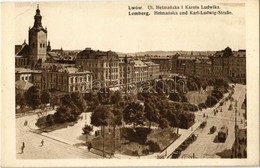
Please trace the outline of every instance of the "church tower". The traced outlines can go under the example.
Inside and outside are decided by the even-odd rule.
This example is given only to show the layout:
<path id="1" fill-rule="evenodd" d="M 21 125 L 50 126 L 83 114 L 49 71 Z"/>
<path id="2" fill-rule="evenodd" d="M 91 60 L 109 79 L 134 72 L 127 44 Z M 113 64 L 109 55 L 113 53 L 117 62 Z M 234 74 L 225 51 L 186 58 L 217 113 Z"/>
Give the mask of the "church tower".
<path id="1" fill-rule="evenodd" d="M 41 23 L 42 17 L 40 13 L 39 6 L 37 5 L 36 13 L 34 17 L 34 24 L 32 28 L 29 28 L 29 55 L 30 65 L 33 67 L 40 67 L 42 63 L 46 60 L 47 50 L 47 28 L 43 29 L 42 22 Z"/>

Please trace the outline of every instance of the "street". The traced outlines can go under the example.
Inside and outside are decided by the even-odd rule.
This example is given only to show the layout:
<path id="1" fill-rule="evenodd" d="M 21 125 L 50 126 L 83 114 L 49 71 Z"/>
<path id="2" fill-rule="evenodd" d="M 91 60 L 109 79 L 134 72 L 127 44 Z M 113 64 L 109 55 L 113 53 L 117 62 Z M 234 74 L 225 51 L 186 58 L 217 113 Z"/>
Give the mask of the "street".
<path id="1" fill-rule="evenodd" d="M 31 116 L 26 116 L 18 118 L 16 118 L 16 149 L 17 153 L 16 155 L 17 159 L 80 159 L 97 158 L 101 158 L 101 156 L 88 152 L 88 150 L 83 148 L 79 148 L 65 142 L 61 141 L 58 139 L 53 138 L 39 134 L 33 132 L 33 130 L 38 129 L 35 125 L 36 119 L 37 119 L 37 115 L 29 115 Z M 23 142 L 25 143 L 25 147 L 23 153 L 21 153 L 21 147 Z M 24 124 L 25 121 L 28 121 L 28 125 L 26 127 Z M 41 142 L 43 139 L 44 143 L 42 147 Z"/>
<path id="2" fill-rule="evenodd" d="M 235 91 L 233 95 L 234 101 L 232 102 L 229 100 L 221 107 L 223 112 L 218 112 L 215 117 L 213 111 L 214 108 L 210 108 L 202 111 L 196 112 L 196 119 L 202 121 L 207 120 L 207 124 L 204 128 L 200 128 L 193 133 L 198 136 L 197 140 L 191 144 L 189 146 L 186 150 L 182 151 L 180 158 L 188 155 L 191 156 L 195 155 L 195 158 L 215 158 L 220 157 L 216 153 L 224 152 L 222 151 L 227 150 L 231 150 L 233 144 L 235 139 L 235 100 L 238 100 L 237 107 L 237 126 L 238 124 L 240 129 L 244 127 L 244 121 L 243 114 L 246 111 L 240 108 L 244 100 L 246 91 L 246 86 L 238 84 L 234 87 Z M 224 125 L 228 127 L 228 135 L 226 141 L 223 143 L 213 142 L 217 135 L 219 129 Z M 217 129 L 213 134 L 209 134 L 210 128 L 216 125 Z M 233 110 L 229 111 L 228 109 L 231 102 L 233 105 Z M 208 114 L 208 119 L 202 117 L 204 112 L 207 117 Z M 243 121 L 241 124 L 241 118 Z"/>

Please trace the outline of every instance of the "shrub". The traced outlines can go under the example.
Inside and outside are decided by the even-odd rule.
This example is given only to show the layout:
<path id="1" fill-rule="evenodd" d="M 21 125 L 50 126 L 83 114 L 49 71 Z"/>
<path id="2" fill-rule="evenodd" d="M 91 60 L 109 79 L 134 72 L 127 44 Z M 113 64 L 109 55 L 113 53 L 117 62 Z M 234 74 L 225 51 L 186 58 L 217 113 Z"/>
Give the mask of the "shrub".
<path id="1" fill-rule="evenodd" d="M 138 153 L 138 151 L 136 150 L 134 151 L 132 151 L 132 155 L 135 156 L 139 156 Z"/>
<path id="2" fill-rule="evenodd" d="M 205 103 L 201 103 L 197 105 L 199 106 L 198 107 L 202 109 L 206 109 L 207 107 Z"/>
<path id="3" fill-rule="evenodd" d="M 131 142 L 136 142 L 140 144 L 145 144 L 146 140 L 147 140 L 147 136 L 149 132 L 149 129 L 147 128 L 138 127 L 134 129 L 132 128 L 125 128 L 123 132 L 124 132 L 124 137 Z"/>
<path id="4" fill-rule="evenodd" d="M 160 147 L 158 143 L 151 140 L 147 141 L 146 143 L 149 147 L 149 151 L 152 152 L 157 152 L 161 151 Z"/>
<path id="5" fill-rule="evenodd" d="M 144 155 L 148 155 L 149 153 L 149 149 L 145 148 L 142 150 L 142 154 Z"/>

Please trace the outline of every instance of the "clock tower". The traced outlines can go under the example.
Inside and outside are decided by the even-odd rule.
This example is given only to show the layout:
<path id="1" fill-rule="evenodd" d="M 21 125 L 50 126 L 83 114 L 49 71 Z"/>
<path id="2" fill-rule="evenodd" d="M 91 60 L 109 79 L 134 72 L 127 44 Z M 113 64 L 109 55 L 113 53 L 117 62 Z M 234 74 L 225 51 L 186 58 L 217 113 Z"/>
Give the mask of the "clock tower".
<path id="1" fill-rule="evenodd" d="M 39 6 L 37 5 L 36 13 L 34 17 L 34 24 L 32 28 L 29 28 L 29 58 L 30 64 L 33 68 L 37 67 L 41 67 L 41 65 L 44 61 L 45 63 L 47 52 L 47 28 L 43 29 L 42 22 L 41 23 L 42 17 L 40 13 Z"/>

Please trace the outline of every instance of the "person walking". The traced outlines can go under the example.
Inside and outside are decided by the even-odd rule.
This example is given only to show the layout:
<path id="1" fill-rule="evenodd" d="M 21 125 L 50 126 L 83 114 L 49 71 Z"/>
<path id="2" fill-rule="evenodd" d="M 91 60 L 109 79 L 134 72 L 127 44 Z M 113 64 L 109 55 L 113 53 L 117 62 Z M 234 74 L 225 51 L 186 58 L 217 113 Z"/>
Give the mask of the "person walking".
<path id="1" fill-rule="evenodd" d="M 42 138 L 41 144 L 41 148 L 44 144 L 44 140 Z"/>
<path id="2" fill-rule="evenodd" d="M 89 152 L 92 147 L 92 143 L 90 141 L 88 144 L 88 150 Z"/>
<path id="3" fill-rule="evenodd" d="M 23 141 L 21 148 L 21 153 L 24 153 L 25 143 Z"/>

